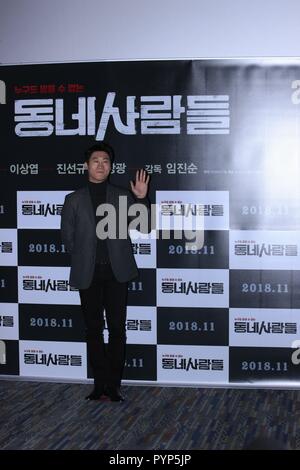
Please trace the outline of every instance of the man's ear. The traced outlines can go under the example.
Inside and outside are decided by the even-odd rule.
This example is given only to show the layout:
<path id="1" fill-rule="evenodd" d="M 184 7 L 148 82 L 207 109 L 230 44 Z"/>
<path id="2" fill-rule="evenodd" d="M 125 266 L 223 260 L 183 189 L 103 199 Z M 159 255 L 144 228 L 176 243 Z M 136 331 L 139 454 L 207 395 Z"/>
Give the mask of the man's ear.
<path id="1" fill-rule="evenodd" d="M 84 162 L 84 167 L 83 165 L 84 170 L 87 170 L 88 168 L 87 162 Z"/>

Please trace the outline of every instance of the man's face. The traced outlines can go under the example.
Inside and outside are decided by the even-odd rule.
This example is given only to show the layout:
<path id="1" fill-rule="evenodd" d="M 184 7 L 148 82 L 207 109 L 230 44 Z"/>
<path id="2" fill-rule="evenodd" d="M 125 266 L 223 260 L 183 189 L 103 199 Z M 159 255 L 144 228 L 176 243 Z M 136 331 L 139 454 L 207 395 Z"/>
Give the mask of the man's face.
<path id="1" fill-rule="evenodd" d="M 95 183 L 100 183 L 106 180 L 110 173 L 111 169 L 111 165 L 109 156 L 106 152 L 102 151 L 96 151 L 92 153 L 87 164 L 88 173 L 89 177 L 89 181 Z"/>

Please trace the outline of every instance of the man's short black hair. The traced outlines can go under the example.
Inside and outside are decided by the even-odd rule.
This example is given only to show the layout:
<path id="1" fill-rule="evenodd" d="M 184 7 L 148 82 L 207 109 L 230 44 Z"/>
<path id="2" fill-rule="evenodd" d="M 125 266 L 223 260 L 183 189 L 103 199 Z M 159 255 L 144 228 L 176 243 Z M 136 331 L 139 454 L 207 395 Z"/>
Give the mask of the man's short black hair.
<path id="1" fill-rule="evenodd" d="M 111 146 L 105 142 L 103 142 L 103 141 L 93 145 L 86 150 L 85 155 L 85 161 L 87 164 L 92 154 L 97 151 L 102 151 L 108 154 L 111 163 L 111 165 L 114 159 L 114 152 Z"/>

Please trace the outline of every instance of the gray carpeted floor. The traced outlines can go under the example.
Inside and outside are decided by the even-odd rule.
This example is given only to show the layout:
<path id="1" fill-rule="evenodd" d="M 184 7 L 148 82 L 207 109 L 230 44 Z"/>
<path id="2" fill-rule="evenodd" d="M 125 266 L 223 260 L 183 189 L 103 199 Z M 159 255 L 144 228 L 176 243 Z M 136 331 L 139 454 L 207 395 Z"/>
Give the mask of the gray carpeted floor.
<path id="1" fill-rule="evenodd" d="M 157 449 L 164 450 L 190 450 L 197 449 L 222 450 L 251 448 L 252 443 L 259 439 L 275 443 L 278 449 L 300 449 L 300 391 L 294 390 L 244 389 L 165 388 L 140 386 L 123 386 L 122 390 L 127 400 L 123 403 L 114 403 L 107 401 L 89 402 L 83 399 L 91 391 L 92 385 L 45 383 L 1 380 L 0 385 L 1 410 L 0 415 L 0 450 L 7 450 L 51 450 L 91 449 L 138 450 Z"/>

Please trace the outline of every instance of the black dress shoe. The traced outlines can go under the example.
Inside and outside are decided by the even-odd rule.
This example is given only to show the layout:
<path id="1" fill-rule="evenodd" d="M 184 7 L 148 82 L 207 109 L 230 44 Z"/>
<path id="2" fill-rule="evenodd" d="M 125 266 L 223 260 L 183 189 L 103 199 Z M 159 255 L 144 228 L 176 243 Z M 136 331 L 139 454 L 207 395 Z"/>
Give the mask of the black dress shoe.
<path id="1" fill-rule="evenodd" d="M 109 387 L 111 388 L 107 388 L 106 393 L 107 395 L 110 399 L 110 401 L 115 402 L 123 402 L 126 400 L 120 392 L 120 389 L 116 387 Z"/>
<path id="2" fill-rule="evenodd" d="M 102 388 L 94 388 L 94 389 L 89 395 L 84 398 L 87 400 L 98 400 L 105 395 L 104 388 L 104 387 Z"/>

